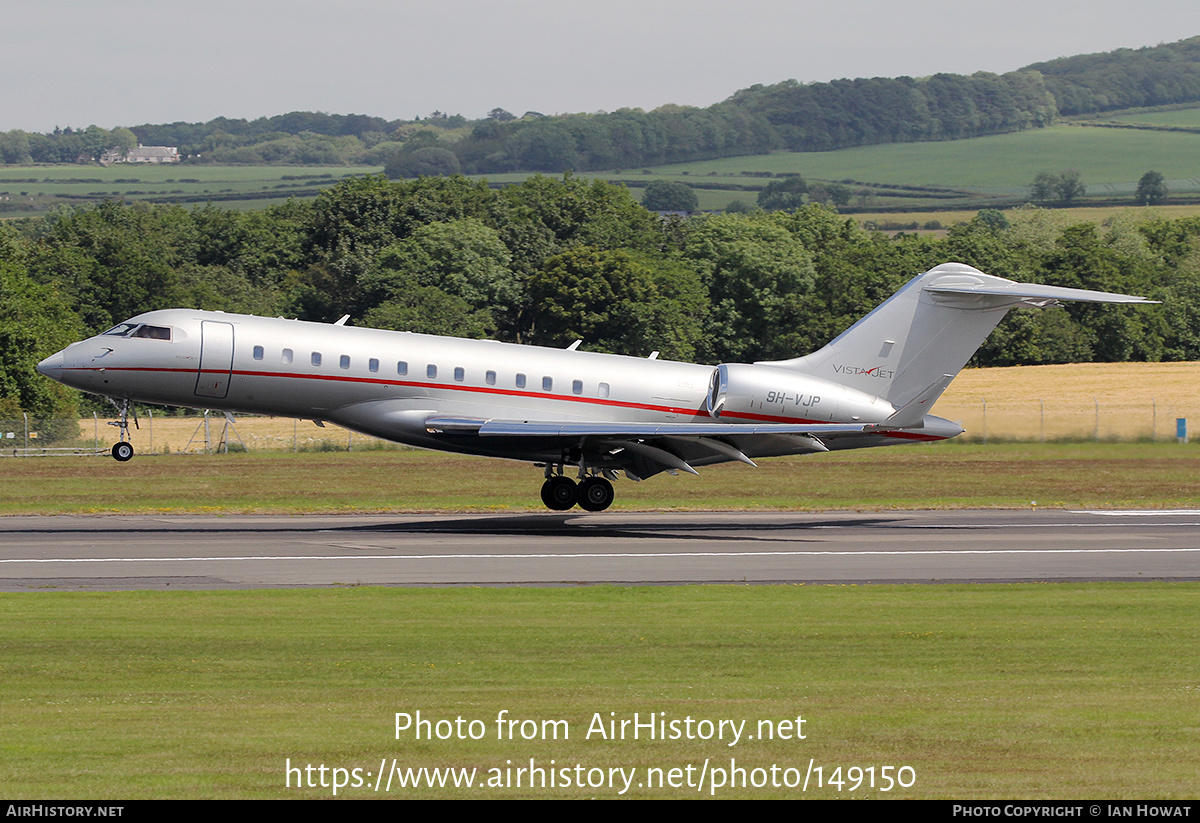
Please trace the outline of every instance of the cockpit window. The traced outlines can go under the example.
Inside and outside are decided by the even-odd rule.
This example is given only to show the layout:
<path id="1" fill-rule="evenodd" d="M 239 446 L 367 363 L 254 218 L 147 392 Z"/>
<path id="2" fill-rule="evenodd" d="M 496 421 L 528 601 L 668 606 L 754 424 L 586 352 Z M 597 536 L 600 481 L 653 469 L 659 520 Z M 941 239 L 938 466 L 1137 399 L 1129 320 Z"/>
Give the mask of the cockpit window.
<path id="1" fill-rule="evenodd" d="M 148 325 L 142 325 L 134 332 L 132 336 L 138 338 L 144 338 L 169 341 L 171 338 L 171 329 L 168 327 L 164 327 Z"/>
<path id="2" fill-rule="evenodd" d="M 104 336 L 126 336 L 132 331 L 138 327 L 137 324 L 122 323 L 114 327 L 103 333 Z"/>
<path id="3" fill-rule="evenodd" d="M 128 337 L 171 341 L 171 327 L 165 327 L 142 324 L 121 323 L 105 332 L 102 336 Z"/>

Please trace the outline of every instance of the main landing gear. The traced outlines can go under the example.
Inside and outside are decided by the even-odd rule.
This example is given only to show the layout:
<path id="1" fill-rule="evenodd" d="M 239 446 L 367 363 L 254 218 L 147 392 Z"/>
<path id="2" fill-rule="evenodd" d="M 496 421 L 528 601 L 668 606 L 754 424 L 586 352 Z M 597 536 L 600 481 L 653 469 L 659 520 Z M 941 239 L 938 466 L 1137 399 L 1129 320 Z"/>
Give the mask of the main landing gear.
<path id="1" fill-rule="evenodd" d="M 119 403 L 109 397 L 109 402 L 117 409 L 119 416 L 118 421 L 109 421 L 108 425 L 116 426 L 120 432 L 120 441 L 112 447 L 111 453 L 114 459 L 120 462 L 125 462 L 131 459 L 134 454 L 133 445 L 129 442 L 128 425 L 128 417 L 132 406 L 127 398 Z M 135 428 L 139 428 L 135 409 L 133 412 Z"/>
<path id="2" fill-rule="evenodd" d="M 612 483 L 604 477 L 599 475 L 585 476 L 577 483 L 572 479 L 561 474 L 554 474 L 548 465 L 546 479 L 541 489 L 541 499 L 548 509 L 559 511 L 568 511 L 577 504 L 586 511 L 595 512 L 605 511 L 612 503 L 615 495 Z"/>

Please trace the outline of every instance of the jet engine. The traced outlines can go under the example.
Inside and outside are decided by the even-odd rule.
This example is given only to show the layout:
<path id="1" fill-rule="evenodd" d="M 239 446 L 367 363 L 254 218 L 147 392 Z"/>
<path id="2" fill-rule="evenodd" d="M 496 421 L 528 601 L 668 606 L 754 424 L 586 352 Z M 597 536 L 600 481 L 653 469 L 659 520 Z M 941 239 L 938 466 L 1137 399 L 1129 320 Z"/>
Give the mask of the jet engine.
<path id="1" fill-rule="evenodd" d="M 721 364 L 712 372 L 706 404 L 708 413 L 713 417 L 773 422 L 856 422 L 875 423 L 884 420 L 895 410 L 892 404 L 882 398 L 826 380 L 785 368 L 746 364 Z"/>

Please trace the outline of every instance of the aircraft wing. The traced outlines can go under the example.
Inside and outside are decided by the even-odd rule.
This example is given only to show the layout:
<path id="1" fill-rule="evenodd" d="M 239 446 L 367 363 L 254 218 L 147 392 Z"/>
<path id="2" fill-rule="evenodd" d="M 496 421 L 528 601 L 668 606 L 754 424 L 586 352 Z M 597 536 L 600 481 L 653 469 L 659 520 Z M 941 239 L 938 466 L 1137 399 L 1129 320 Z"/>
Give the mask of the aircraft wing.
<path id="1" fill-rule="evenodd" d="M 723 423 L 670 423 L 570 422 L 442 417 L 433 416 L 426 419 L 426 429 L 431 433 L 473 433 L 483 437 L 509 436 L 647 438 L 667 436 L 688 437 L 710 437 L 764 435 L 818 435 L 860 433 L 872 428 L 872 424 L 745 424 Z"/>
<path id="2" fill-rule="evenodd" d="M 759 456 L 781 454 L 829 451 L 821 439 L 833 436 L 860 435 L 877 431 L 879 427 L 871 424 L 811 424 L 657 423 L 589 421 L 574 422 L 432 416 L 426 419 L 426 430 L 431 434 L 466 436 L 495 439 L 517 439 L 527 443 L 537 442 L 564 450 L 576 450 L 590 464 L 607 468 L 621 468 L 630 478 L 643 479 L 662 471 L 681 470 L 696 475 L 694 466 L 735 460 L 752 466 L 756 465 L 746 452 Z"/>

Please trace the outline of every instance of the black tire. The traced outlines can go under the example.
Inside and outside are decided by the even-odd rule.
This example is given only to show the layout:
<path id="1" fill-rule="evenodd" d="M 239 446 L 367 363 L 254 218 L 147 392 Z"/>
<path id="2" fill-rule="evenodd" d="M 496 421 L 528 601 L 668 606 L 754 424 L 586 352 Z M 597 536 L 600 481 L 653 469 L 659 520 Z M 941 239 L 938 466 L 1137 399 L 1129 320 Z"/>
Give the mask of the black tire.
<path id="1" fill-rule="evenodd" d="M 614 500 L 615 494 L 612 484 L 606 479 L 602 477 L 589 477 L 580 483 L 578 490 L 578 502 L 581 508 L 591 512 L 600 512 L 608 508 Z"/>
<path id="2" fill-rule="evenodd" d="M 131 444 L 124 442 L 119 442 L 113 446 L 111 452 L 114 459 L 120 462 L 125 462 L 131 459 L 134 454 L 134 450 Z"/>
<path id="3" fill-rule="evenodd" d="M 570 509 L 576 504 L 578 495 L 576 483 L 566 476 L 555 476 L 546 480 L 541 489 L 541 500 L 547 508 L 557 511 L 566 511 Z"/>

